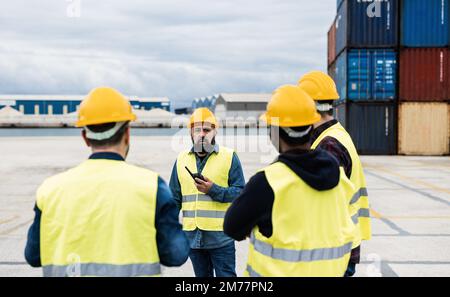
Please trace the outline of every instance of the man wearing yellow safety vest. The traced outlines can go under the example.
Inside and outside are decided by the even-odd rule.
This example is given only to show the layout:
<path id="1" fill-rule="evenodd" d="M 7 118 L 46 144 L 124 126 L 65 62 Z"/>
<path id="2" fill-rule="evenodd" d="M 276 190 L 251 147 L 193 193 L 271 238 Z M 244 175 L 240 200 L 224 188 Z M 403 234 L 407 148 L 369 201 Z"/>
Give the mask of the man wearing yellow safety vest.
<path id="1" fill-rule="evenodd" d="M 197 277 L 227 277 L 236 276 L 235 267 L 235 249 L 234 240 L 224 234 L 223 229 L 223 221 L 226 211 L 234 200 L 239 195 L 245 184 L 243 173 L 239 159 L 233 150 L 217 144 L 215 140 L 218 126 L 218 122 L 213 113 L 206 108 L 201 108 L 194 111 L 189 121 L 189 125 L 193 147 L 189 150 L 180 153 L 174 165 L 170 182 L 170 186 L 178 206 L 182 210 L 183 222 L 183 227 L 189 239 L 191 251 L 189 256 L 193 265 L 194 271 Z"/>
<path id="2" fill-rule="evenodd" d="M 83 127 L 82 136 L 85 142 L 93 151 L 89 159 L 72 169 L 47 179 L 38 189 L 34 221 L 29 231 L 25 254 L 26 261 L 33 267 L 42 267 L 44 276 L 156 276 L 160 274 L 160 264 L 168 266 L 180 266 L 187 260 L 189 249 L 188 241 L 178 221 L 178 213 L 169 188 L 157 174 L 149 170 L 130 165 L 125 162 L 130 146 L 130 133 L 129 122 L 136 119 L 129 101 L 117 91 L 111 88 L 101 87 L 93 90 L 81 103 L 78 116 L 77 127 Z"/>
<path id="3" fill-rule="evenodd" d="M 247 266 L 245 274 L 251 276 L 328 276 L 343 277 L 346 270 L 355 237 L 355 226 L 351 220 L 348 204 L 354 191 L 353 186 L 335 159 L 323 150 L 310 150 L 310 141 L 313 125 L 320 120 L 313 99 L 297 86 L 287 85 L 279 88 L 275 91 L 262 118 L 270 127 L 270 139 L 280 153 L 276 161 L 252 177 L 241 194 L 230 207 L 225 217 L 224 232 L 239 241 L 251 236 Z"/>
<path id="4" fill-rule="evenodd" d="M 339 162 L 344 169 L 347 176 L 355 186 L 356 191 L 353 198 L 350 203 L 352 208 L 352 218 L 360 231 L 361 240 L 369 240 L 371 237 L 371 232 L 369 204 L 365 178 L 361 162 L 354 144 L 351 137 L 341 124 L 333 117 L 333 102 L 339 99 L 335 84 L 332 78 L 326 74 L 320 71 L 313 71 L 303 76 L 299 82 L 299 86 L 313 98 L 316 102 L 316 107 L 321 116 L 321 120 L 314 124 L 314 131 L 312 135 L 312 149 L 319 148 L 325 150 L 334 156 Z M 354 276 L 356 265 L 360 260 L 360 245 L 352 250 L 351 257 L 347 271 L 345 276 Z"/>

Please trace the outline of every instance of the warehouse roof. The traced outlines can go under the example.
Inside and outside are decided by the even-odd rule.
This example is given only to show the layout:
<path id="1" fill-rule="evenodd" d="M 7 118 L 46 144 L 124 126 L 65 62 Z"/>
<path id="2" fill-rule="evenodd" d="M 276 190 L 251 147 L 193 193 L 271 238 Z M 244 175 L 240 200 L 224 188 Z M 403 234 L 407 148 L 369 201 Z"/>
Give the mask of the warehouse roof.
<path id="1" fill-rule="evenodd" d="M 173 113 L 159 108 L 154 108 L 156 109 L 147 110 L 133 110 L 133 111 L 138 117 L 143 117 L 147 116 L 152 117 L 172 117 L 177 116 Z"/>
<path id="2" fill-rule="evenodd" d="M 269 102 L 270 98 L 271 98 L 272 94 L 268 93 L 223 93 L 219 95 L 219 98 L 225 101 L 226 102 L 248 102 L 265 103 Z"/>
<path id="3" fill-rule="evenodd" d="M 82 101 L 85 97 L 85 95 L 0 95 L 0 101 L 16 100 L 27 101 L 45 100 L 52 101 L 50 100 L 57 101 Z M 168 97 L 152 97 L 144 98 L 133 96 L 129 96 L 131 101 L 150 102 L 170 102 Z"/>
<path id="4" fill-rule="evenodd" d="M 170 102 L 169 98 L 167 97 L 150 97 L 144 98 L 135 96 L 134 96 L 127 97 L 132 101 L 149 102 Z"/>
<path id="5" fill-rule="evenodd" d="M 73 95 L 67 96 L 69 95 L 0 95 L 0 101 L 13 100 L 21 100 L 25 101 L 40 100 L 47 100 L 76 101 L 80 101 L 86 96 Z"/>

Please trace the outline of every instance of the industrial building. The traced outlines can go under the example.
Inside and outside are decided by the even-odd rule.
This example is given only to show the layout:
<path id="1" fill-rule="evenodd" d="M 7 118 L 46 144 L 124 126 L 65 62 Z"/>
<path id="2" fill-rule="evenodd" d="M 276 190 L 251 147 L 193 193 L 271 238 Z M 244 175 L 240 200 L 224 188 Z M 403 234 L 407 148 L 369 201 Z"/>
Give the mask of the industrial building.
<path id="1" fill-rule="evenodd" d="M 226 119 L 241 119 L 246 120 L 259 119 L 260 115 L 263 114 L 271 97 L 271 93 L 223 93 L 218 96 L 216 102 L 215 109 L 215 113 L 217 117 L 223 120 Z"/>
<path id="2" fill-rule="evenodd" d="M 271 93 L 220 93 L 222 94 L 199 98 L 195 98 L 192 102 L 191 108 L 182 109 L 191 112 L 198 108 L 207 108 L 214 112 L 217 117 L 221 122 L 223 126 L 257 126 L 260 115 L 264 112 L 271 97 Z"/>
<path id="3" fill-rule="evenodd" d="M 9 106 L 26 115 L 61 115 L 76 112 L 84 96 L 51 95 L 0 95 L 0 109 L 6 106 Z M 149 98 L 133 97 L 129 97 L 131 103 L 134 109 L 145 110 L 151 110 L 157 108 L 170 111 L 170 100 L 166 97 L 155 97 Z"/>

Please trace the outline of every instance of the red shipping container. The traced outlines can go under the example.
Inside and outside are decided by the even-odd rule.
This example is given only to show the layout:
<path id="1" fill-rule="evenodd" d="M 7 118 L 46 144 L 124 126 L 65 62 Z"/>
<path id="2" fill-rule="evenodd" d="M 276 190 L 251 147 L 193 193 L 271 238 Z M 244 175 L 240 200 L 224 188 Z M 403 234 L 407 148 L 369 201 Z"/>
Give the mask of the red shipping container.
<path id="1" fill-rule="evenodd" d="M 399 92 L 400 101 L 419 102 L 428 102 L 433 101 L 440 102 L 450 100 L 450 50 L 445 48 L 407 48 L 400 50 L 400 57 L 399 61 L 400 65 Z"/>
<path id="2" fill-rule="evenodd" d="M 332 25 L 328 32 L 328 66 L 329 66 L 335 61 L 336 57 L 336 20 L 335 20 Z"/>

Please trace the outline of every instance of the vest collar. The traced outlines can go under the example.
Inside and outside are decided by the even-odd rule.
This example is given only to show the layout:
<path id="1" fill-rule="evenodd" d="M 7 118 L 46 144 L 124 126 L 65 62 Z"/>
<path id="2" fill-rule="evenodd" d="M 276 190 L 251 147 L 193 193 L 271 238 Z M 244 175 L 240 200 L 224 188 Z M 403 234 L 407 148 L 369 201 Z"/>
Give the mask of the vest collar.
<path id="1" fill-rule="evenodd" d="M 217 154 L 219 153 L 219 145 L 216 143 L 214 146 L 213 152 Z M 196 153 L 194 151 L 194 147 L 192 147 L 189 153 L 190 154 Z M 208 154 L 207 153 L 208 157 L 212 152 Z"/>
<path id="2" fill-rule="evenodd" d="M 91 160 L 105 159 L 108 160 L 125 161 L 123 157 L 120 154 L 112 152 L 96 152 L 98 153 L 94 153 L 88 158 Z"/>
<path id="3" fill-rule="evenodd" d="M 324 131 L 338 123 L 339 122 L 335 119 L 334 119 L 324 123 L 315 129 L 314 130 L 312 134 L 311 141 L 311 143 L 315 143 L 314 142 Z"/>

